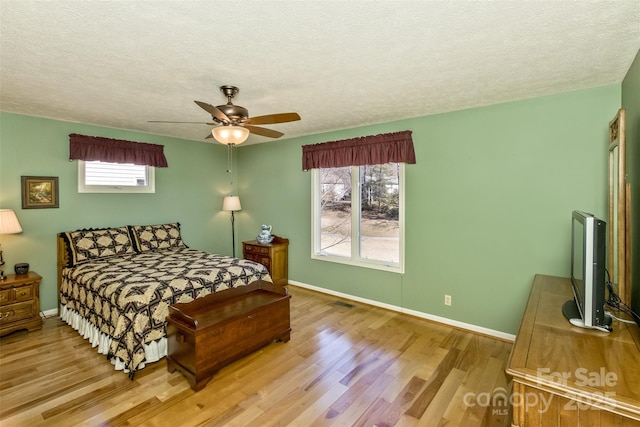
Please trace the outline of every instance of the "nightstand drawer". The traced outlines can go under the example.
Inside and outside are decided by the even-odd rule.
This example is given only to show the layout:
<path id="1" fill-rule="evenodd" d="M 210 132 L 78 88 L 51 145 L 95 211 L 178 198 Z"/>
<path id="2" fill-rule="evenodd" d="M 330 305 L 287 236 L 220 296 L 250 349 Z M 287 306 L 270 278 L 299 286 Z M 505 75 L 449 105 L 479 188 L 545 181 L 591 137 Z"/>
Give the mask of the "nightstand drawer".
<path id="1" fill-rule="evenodd" d="M 269 249 L 268 247 L 264 247 L 249 245 L 248 244 L 244 246 L 244 250 L 248 253 L 257 254 L 269 254 Z"/>
<path id="2" fill-rule="evenodd" d="M 2 289 L 4 290 L 0 290 L 0 305 L 4 305 L 10 303 L 12 300 L 12 294 L 13 290 L 11 289 Z"/>
<path id="3" fill-rule="evenodd" d="M 263 265 L 268 268 L 269 268 L 270 264 L 270 258 L 264 256 L 247 253 L 245 256 L 245 258 L 252 261 L 257 262 Z"/>
<path id="4" fill-rule="evenodd" d="M 38 314 L 35 309 L 35 305 L 33 301 L 29 301 L 3 306 L 0 310 L 0 324 L 6 324 L 21 320 L 30 318 Z"/>
<path id="5" fill-rule="evenodd" d="M 14 301 L 18 302 L 21 301 L 25 301 L 33 299 L 33 287 L 31 283 L 27 285 L 14 288 Z"/>

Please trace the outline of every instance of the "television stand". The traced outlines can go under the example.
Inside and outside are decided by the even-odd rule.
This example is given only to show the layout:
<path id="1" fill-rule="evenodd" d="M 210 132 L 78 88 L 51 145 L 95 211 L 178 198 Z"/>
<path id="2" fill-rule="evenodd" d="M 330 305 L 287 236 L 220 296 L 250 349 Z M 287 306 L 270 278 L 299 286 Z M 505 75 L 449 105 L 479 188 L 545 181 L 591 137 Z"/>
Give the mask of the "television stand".
<path id="1" fill-rule="evenodd" d="M 577 305 L 574 299 L 572 299 L 565 302 L 562 307 L 562 311 L 563 315 L 567 318 L 572 325 L 575 326 L 587 329 L 593 329 L 605 332 L 611 332 L 612 330 L 611 326 L 612 319 L 609 315 L 605 315 L 606 325 L 598 326 L 586 326 L 581 316 Z"/>
<path id="2" fill-rule="evenodd" d="M 614 330 L 610 334 L 573 327 L 561 312 L 560 307 L 569 299 L 573 297 L 571 279 L 536 274 L 506 371 L 513 379 L 512 393 L 508 401 L 513 405 L 511 425 L 523 427 L 542 426 L 640 426 L 640 327 L 616 321 Z"/>

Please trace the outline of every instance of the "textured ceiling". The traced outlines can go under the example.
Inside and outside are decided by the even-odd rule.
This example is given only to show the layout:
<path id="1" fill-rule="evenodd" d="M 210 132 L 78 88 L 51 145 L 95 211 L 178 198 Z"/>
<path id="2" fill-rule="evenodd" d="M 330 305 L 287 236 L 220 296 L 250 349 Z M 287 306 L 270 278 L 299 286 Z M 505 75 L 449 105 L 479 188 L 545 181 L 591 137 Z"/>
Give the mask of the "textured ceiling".
<path id="1" fill-rule="evenodd" d="M 302 121 L 266 126 L 285 133 L 285 138 L 397 120 L 621 82 L 640 48 L 640 1 L 354 1 L 50 1 L 0 0 L 0 110 L 24 114 L 203 141 L 211 126 L 192 124 L 150 124 L 149 120 L 208 121 L 212 118 L 192 101 L 197 100 L 219 106 L 227 101 L 217 87 L 230 83 L 241 88 L 233 102 L 248 109 L 251 116 L 294 111 L 302 116 Z M 267 142 L 272 139 L 252 135 L 247 143 Z"/>

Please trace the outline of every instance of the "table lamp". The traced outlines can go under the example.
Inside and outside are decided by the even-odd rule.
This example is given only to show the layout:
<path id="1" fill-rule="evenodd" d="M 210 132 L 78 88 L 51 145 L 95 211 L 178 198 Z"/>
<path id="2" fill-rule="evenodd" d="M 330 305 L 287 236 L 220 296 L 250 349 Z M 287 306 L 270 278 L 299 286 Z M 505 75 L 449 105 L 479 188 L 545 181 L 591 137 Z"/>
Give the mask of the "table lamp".
<path id="1" fill-rule="evenodd" d="M 14 211 L 10 209 L 0 209 L 0 234 L 14 234 L 21 233 L 22 229 L 16 215 Z M 5 279 L 4 272 L 1 267 L 5 263 L 3 259 L 2 250 L 0 244 L 0 281 Z"/>

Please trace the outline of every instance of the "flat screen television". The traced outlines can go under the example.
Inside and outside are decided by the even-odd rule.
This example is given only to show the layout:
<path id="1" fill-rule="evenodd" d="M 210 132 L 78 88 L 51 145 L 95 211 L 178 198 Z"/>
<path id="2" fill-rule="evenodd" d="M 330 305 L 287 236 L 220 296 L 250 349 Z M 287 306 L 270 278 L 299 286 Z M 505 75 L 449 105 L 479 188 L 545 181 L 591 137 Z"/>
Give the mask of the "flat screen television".
<path id="1" fill-rule="evenodd" d="M 572 211 L 571 237 L 571 280 L 574 298 L 563 305 L 563 313 L 573 325 L 588 328 L 610 331 L 611 317 L 605 313 L 606 268 L 605 264 L 606 256 L 606 223 L 591 214 L 579 211 Z"/>

